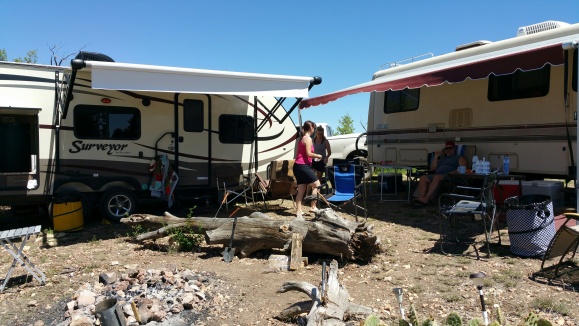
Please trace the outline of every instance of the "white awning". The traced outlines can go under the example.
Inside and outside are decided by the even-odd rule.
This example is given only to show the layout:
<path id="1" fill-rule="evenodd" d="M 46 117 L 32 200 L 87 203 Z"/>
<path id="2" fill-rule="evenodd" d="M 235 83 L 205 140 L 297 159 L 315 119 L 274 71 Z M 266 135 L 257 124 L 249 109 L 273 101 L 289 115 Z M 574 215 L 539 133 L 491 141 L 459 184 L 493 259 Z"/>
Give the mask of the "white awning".
<path id="1" fill-rule="evenodd" d="M 334 92 L 305 100 L 300 103 L 300 109 L 324 104 L 352 94 L 377 91 L 400 90 L 406 88 L 413 88 L 437 86 L 446 83 L 456 83 L 471 79 L 478 79 L 487 78 L 490 74 L 499 75 L 513 73 L 518 69 L 523 71 L 538 69 L 546 65 L 560 65 L 564 63 L 564 51 L 562 47 L 563 43 L 579 40 L 579 23 L 568 27 L 510 39 L 473 48 L 447 54 L 387 69 L 376 73 L 373 80 Z"/>
<path id="2" fill-rule="evenodd" d="M 92 69 L 92 88 L 97 89 L 170 92 L 177 93 L 219 94 L 226 95 L 292 97 L 308 98 L 308 86 L 314 78 L 308 77 L 233 72 L 147 65 L 93 61 L 86 61 L 86 67 Z"/>

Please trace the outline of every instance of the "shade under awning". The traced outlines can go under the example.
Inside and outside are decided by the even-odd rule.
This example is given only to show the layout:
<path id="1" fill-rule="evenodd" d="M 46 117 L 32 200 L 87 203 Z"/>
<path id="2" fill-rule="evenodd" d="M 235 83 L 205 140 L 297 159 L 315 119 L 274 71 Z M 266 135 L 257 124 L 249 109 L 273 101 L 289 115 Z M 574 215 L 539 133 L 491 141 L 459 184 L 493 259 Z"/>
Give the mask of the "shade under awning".
<path id="1" fill-rule="evenodd" d="M 91 88 L 98 89 L 142 91 L 151 91 L 181 93 L 215 94 L 228 95 L 253 96 L 296 97 L 308 98 L 308 88 L 312 78 L 308 77 L 247 73 L 158 66 L 110 62 L 86 61 L 86 67 L 91 69 L 92 75 Z"/>
<path id="2" fill-rule="evenodd" d="M 539 69 L 546 65 L 560 65 L 564 63 L 564 52 L 562 48 L 562 43 L 579 40 L 579 23 L 564 30 L 555 30 L 507 40 L 480 46 L 476 48 L 455 52 L 392 68 L 376 73 L 374 80 L 320 96 L 304 100 L 299 104 L 302 109 L 327 103 L 348 95 L 365 92 L 396 90 L 407 88 L 418 88 L 424 86 L 436 86 L 446 83 L 455 83 L 464 81 L 468 79 L 478 79 L 487 78 L 490 74 L 499 75 L 514 73 L 517 69 L 524 70 L 530 70 Z"/>

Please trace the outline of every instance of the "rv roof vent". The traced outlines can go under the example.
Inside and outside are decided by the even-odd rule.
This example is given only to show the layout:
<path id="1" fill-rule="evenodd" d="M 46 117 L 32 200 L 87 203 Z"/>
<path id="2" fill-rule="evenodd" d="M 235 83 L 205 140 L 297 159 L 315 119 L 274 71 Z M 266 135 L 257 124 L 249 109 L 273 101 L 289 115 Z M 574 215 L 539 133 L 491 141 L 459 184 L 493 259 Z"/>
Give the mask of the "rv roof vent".
<path id="1" fill-rule="evenodd" d="M 569 26 L 570 24 L 564 22 L 556 21 L 547 21 L 535 24 L 521 27 L 519 27 L 517 33 L 517 37 L 541 32 L 554 29 L 560 28 L 565 26 Z"/>
<path id="2" fill-rule="evenodd" d="M 491 41 L 484 40 L 481 40 L 477 41 L 461 45 L 457 46 L 455 50 L 458 51 L 476 47 L 492 43 Z"/>
<path id="3" fill-rule="evenodd" d="M 80 51 L 75 58 L 76 59 L 80 59 L 88 61 L 97 61 L 110 62 L 114 62 L 114 60 L 108 56 L 100 53 L 95 52 L 81 51 Z"/>

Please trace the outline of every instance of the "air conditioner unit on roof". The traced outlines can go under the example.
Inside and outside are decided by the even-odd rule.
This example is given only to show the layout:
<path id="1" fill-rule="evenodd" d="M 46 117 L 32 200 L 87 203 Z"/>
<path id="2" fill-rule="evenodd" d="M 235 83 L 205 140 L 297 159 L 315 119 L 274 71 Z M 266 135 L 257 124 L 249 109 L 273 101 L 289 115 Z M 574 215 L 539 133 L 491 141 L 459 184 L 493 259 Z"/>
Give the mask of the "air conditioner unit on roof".
<path id="1" fill-rule="evenodd" d="M 517 33 L 517 37 L 526 35 L 533 34 L 549 30 L 560 28 L 565 26 L 569 26 L 570 24 L 564 22 L 556 21 L 546 21 L 539 23 L 535 24 L 521 27 L 519 27 Z"/>

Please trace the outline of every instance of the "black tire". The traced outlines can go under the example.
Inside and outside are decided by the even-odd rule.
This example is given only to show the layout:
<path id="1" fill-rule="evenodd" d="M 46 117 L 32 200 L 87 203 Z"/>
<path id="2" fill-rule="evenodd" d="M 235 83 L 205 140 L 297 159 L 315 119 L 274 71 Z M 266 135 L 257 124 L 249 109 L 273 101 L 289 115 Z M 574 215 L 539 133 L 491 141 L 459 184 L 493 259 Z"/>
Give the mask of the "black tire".
<path id="1" fill-rule="evenodd" d="M 130 190 L 123 188 L 113 188 L 104 193 L 100 200 L 99 205 L 102 216 L 108 220 L 115 223 L 120 222 L 120 219 L 129 216 L 135 212 L 137 207 L 137 199 L 134 193 Z"/>

